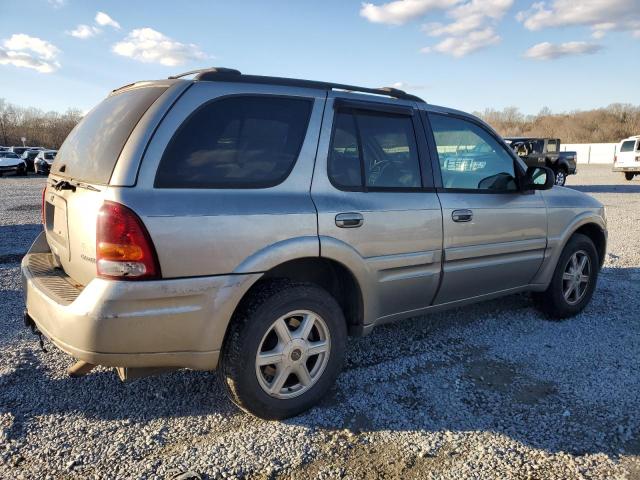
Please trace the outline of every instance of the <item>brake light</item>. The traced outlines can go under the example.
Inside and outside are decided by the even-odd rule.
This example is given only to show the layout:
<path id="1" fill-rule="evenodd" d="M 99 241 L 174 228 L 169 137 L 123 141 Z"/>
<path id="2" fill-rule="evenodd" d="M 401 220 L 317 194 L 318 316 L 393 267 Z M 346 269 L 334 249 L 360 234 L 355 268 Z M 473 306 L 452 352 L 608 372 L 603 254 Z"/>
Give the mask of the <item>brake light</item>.
<path id="1" fill-rule="evenodd" d="M 617 161 L 617 155 L 614 155 L 614 163 L 618 162 Z"/>
<path id="2" fill-rule="evenodd" d="M 139 217 L 129 208 L 115 202 L 105 201 L 99 211 L 97 223 L 96 248 L 97 272 L 99 277 L 111 279 L 130 280 L 152 279 L 160 278 L 161 274 L 155 249 L 147 230 Z"/>

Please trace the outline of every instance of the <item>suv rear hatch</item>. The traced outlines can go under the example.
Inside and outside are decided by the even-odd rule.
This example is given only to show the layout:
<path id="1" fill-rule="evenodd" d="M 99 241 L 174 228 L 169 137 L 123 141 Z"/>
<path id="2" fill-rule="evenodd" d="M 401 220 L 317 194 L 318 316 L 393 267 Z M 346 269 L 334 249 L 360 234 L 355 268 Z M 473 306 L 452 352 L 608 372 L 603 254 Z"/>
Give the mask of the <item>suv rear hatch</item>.
<path id="1" fill-rule="evenodd" d="M 167 85 L 149 83 L 117 90 L 87 114 L 69 135 L 60 149 L 52 166 L 46 189 L 43 193 L 43 218 L 47 240 L 53 255 L 53 262 L 60 267 L 77 283 L 84 286 L 96 276 L 96 229 L 98 213 L 106 197 L 109 181 L 123 148 L 132 132 L 146 111 L 167 90 Z"/>

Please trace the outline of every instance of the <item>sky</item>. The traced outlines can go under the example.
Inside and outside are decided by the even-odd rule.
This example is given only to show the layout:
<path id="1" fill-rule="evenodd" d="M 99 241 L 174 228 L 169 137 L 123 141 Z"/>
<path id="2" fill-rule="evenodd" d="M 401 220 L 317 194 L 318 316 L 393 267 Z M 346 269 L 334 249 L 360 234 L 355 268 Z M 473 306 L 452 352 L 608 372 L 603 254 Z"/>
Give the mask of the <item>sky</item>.
<path id="1" fill-rule="evenodd" d="M 49 110 L 90 109 L 115 88 L 139 80 L 156 79 L 197 68 L 216 66 L 235 68 L 245 73 L 324 80 L 371 87 L 394 86 L 424 98 L 427 102 L 471 112 L 517 106 L 525 113 L 535 114 L 545 106 L 556 112 L 603 107 L 615 102 L 640 104 L 640 0 L 370 0 L 274 1 L 136 0 L 0 0 L 0 97 L 12 103 Z"/>

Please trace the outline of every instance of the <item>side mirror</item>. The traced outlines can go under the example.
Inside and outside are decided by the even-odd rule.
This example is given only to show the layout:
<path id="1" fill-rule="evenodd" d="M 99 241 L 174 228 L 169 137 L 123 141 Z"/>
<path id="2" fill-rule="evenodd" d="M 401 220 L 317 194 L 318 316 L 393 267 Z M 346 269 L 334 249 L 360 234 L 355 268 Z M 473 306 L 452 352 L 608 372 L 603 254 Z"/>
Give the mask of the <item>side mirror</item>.
<path id="1" fill-rule="evenodd" d="M 549 167 L 529 167 L 526 172 L 522 180 L 522 186 L 523 190 L 549 190 L 555 185 L 555 174 Z"/>

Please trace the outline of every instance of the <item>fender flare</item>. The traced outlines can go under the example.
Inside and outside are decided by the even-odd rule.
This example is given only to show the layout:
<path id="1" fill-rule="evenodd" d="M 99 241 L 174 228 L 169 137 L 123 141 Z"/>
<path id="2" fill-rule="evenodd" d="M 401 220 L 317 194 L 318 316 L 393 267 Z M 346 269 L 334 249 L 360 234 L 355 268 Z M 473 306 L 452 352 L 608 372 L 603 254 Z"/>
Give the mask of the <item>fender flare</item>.
<path id="1" fill-rule="evenodd" d="M 547 245 L 542 265 L 535 276 L 531 283 L 538 285 L 543 285 L 546 290 L 550 282 L 561 254 L 570 238 L 577 230 L 586 225 L 593 224 L 599 227 L 603 232 L 605 236 L 605 241 L 607 236 L 606 224 L 600 216 L 592 212 L 584 212 L 574 218 L 570 225 L 565 228 L 560 236 L 548 238 Z"/>

